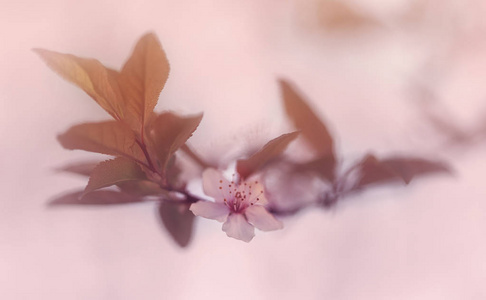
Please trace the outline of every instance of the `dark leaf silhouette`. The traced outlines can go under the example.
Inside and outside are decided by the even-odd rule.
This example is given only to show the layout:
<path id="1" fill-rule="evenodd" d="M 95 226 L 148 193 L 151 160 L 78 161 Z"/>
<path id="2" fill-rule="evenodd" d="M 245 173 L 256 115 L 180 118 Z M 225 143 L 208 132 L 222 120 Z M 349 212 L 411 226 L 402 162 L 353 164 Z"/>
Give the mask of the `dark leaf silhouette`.
<path id="1" fill-rule="evenodd" d="M 361 174 L 357 184 L 358 188 L 373 184 L 386 183 L 396 181 L 401 181 L 407 184 L 415 177 L 435 173 L 450 173 L 450 168 L 445 163 L 438 161 L 433 161 L 425 159 L 412 157 L 396 157 L 379 160 L 373 154 L 368 154 L 362 161 L 355 166 Z"/>
<path id="2" fill-rule="evenodd" d="M 192 237 L 193 225 L 195 216 L 189 209 L 189 205 L 184 203 L 175 203 L 163 201 L 159 204 L 158 213 L 163 224 L 165 228 L 169 233 L 176 243 L 181 247 L 186 247 L 189 243 Z"/>
<path id="3" fill-rule="evenodd" d="M 101 188 L 106 187 L 126 181 L 141 180 L 147 179 L 144 173 L 138 164 L 131 160 L 123 157 L 119 157 L 111 160 L 104 161 L 97 165 L 91 174 L 87 185 L 85 189 L 85 194 Z"/>
<path id="4" fill-rule="evenodd" d="M 391 181 L 402 180 L 400 176 L 395 171 L 385 164 L 380 161 L 372 154 L 368 154 L 360 163 L 356 166 L 360 173 L 360 178 L 357 184 L 357 187 L 362 187 L 370 184 L 374 184 L 387 182 Z"/>
<path id="5" fill-rule="evenodd" d="M 302 164 L 295 164 L 295 171 L 300 172 L 304 171 L 309 172 L 320 175 L 323 178 L 329 180 L 327 181 L 332 181 L 335 177 L 335 168 L 336 162 L 334 158 L 330 156 L 324 156 L 326 157 L 321 157 Z"/>
<path id="6" fill-rule="evenodd" d="M 115 191 L 101 190 L 99 191 L 94 191 L 88 194 L 83 197 L 84 191 L 79 191 L 73 192 L 59 196 L 49 202 L 48 206 L 71 205 L 114 205 L 135 203 L 139 203 L 144 200 L 140 197 L 119 192 Z"/>
<path id="7" fill-rule="evenodd" d="M 451 170 L 449 166 L 443 162 L 438 161 L 434 161 L 421 158 L 405 157 L 397 157 L 395 158 L 390 158 L 383 160 L 383 164 L 387 165 L 403 179 L 405 183 L 409 183 L 414 177 L 419 176 L 435 173 L 451 173 Z"/>
<path id="8" fill-rule="evenodd" d="M 324 174 L 334 174 L 335 162 L 334 144 L 333 139 L 324 123 L 319 119 L 301 95 L 293 88 L 289 82 L 281 79 L 279 82 L 283 96 L 284 106 L 287 114 L 294 124 L 297 129 L 301 130 L 301 134 L 312 147 L 315 152 L 317 158 L 324 158 L 328 163 L 332 170 L 325 169 L 321 170 Z"/>
<path id="9" fill-rule="evenodd" d="M 271 161 L 280 155 L 294 139 L 298 136 L 299 132 L 294 132 L 290 133 L 284 134 L 272 140 L 266 144 L 257 152 L 248 158 L 237 161 L 236 170 L 243 180 L 263 168 Z"/>

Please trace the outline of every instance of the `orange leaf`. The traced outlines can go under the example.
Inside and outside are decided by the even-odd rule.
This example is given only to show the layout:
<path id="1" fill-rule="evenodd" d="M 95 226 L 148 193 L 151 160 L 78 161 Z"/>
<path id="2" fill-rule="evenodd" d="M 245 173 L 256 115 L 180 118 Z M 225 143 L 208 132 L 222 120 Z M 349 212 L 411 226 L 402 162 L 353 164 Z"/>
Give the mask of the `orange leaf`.
<path id="1" fill-rule="evenodd" d="M 123 123 L 116 121 L 107 121 L 98 123 L 86 123 L 73 126 L 66 132 L 58 136 L 58 139 L 64 148 L 72 150 L 77 149 L 93 152 L 116 156 L 122 156 L 130 158 L 140 163 L 145 163 L 144 155 L 136 141 L 134 133 Z"/>
<path id="2" fill-rule="evenodd" d="M 164 170 L 170 157 L 182 146 L 186 143 L 198 126 L 202 118 L 202 114 L 188 117 L 182 117 L 170 112 L 166 112 L 157 116 L 151 125 L 152 129 L 150 133 L 159 162 L 159 166 Z"/>
<path id="3" fill-rule="evenodd" d="M 136 180 L 142 180 L 146 179 L 145 173 L 142 170 L 139 165 L 132 160 L 123 157 L 119 157 L 114 159 L 101 162 L 96 167 L 91 174 L 87 185 L 85 189 L 84 194 L 88 193 L 101 188 L 110 186 L 122 182 Z"/>
<path id="4" fill-rule="evenodd" d="M 293 132 L 291 133 L 284 134 L 270 141 L 266 144 L 257 152 L 248 158 L 237 161 L 236 169 L 238 173 L 243 179 L 249 177 L 250 175 L 266 166 L 270 161 L 274 159 L 278 156 L 287 148 L 288 144 L 294 140 L 298 136 L 299 132 Z"/>
<path id="5" fill-rule="evenodd" d="M 124 108 L 125 106 L 122 94 L 115 77 L 116 72 L 106 68 L 97 60 L 77 57 L 73 55 L 56 52 L 43 49 L 33 49 L 46 63 L 52 69 L 65 79 L 76 85 L 87 93 L 91 97 L 106 111 L 117 120 L 122 120 L 124 117 Z"/>
<path id="6" fill-rule="evenodd" d="M 156 36 L 152 33 L 148 33 L 139 40 L 132 54 L 120 72 L 118 80 L 126 101 L 126 111 L 129 124 L 138 123 L 139 127 L 134 129 L 142 129 L 146 124 L 157 103 L 159 95 L 164 86 L 168 76 L 170 67 L 165 54 Z"/>

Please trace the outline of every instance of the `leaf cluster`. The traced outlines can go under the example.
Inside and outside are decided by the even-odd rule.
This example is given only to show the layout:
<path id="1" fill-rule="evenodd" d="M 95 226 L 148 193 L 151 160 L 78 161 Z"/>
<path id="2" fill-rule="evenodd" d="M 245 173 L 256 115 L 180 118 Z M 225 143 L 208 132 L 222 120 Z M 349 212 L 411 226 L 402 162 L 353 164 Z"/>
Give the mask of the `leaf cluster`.
<path id="1" fill-rule="evenodd" d="M 154 33 L 148 33 L 139 40 L 127 61 L 119 71 L 108 68 L 96 60 L 42 49 L 33 49 L 47 65 L 62 77 L 83 90 L 111 116 L 112 120 L 94 123 L 84 123 L 73 126 L 58 136 L 59 143 L 66 149 L 87 151 L 113 156 L 109 159 L 98 163 L 89 162 L 65 166 L 62 170 L 90 177 L 85 189 L 60 196 L 50 202 L 50 206 L 69 205 L 113 205 L 156 201 L 158 215 L 164 227 L 179 246 L 184 247 L 190 242 L 195 218 L 188 206 L 202 199 L 191 193 L 181 175 L 185 167 L 177 161 L 178 153 L 183 152 L 202 169 L 212 167 L 188 145 L 187 141 L 197 129 L 203 117 L 202 113 L 188 116 L 182 116 L 170 111 L 155 114 L 154 110 L 169 75 L 170 66 L 160 43 Z M 370 186 L 399 181 L 408 183 L 415 177 L 433 173 L 450 172 L 445 163 L 412 156 L 379 158 L 369 153 L 347 170 L 342 170 L 341 158 L 336 154 L 334 138 L 325 124 L 316 114 L 302 95 L 289 81 L 279 80 L 285 112 L 297 131 L 284 134 L 270 141 L 259 150 L 248 157 L 237 159 L 236 164 L 237 180 L 243 180 L 259 174 L 268 180 L 272 169 L 280 175 L 271 178 L 282 192 L 292 188 L 293 183 L 283 179 L 296 174 L 304 174 L 311 179 L 318 178 L 328 189 L 315 194 L 315 201 L 301 203 L 297 198 L 291 212 L 278 205 L 279 193 L 269 193 L 270 211 L 282 215 L 296 212 L 310 205 L 315 205 L 326 208 L 333 205 L 346 194 L 362 190 Z M 311 160 L 302 162 L 289 155 L 284 155 L 288 145 L 296 140 L 306 144 L 314 154 Z"/>

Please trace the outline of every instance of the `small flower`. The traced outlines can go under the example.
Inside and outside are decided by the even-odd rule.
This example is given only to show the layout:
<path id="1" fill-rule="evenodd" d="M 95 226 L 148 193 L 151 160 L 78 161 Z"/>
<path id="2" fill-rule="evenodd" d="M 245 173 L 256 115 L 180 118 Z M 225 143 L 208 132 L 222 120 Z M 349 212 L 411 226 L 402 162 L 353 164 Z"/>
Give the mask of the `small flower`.
<path id="1" fill-rule="evenodd" d="M 283 224 L 267 211 L 264 206 L 268 202 L 264 196 L 263 185 L 257 181 L 242 181 L 238 183 L 234 181 L 227 181 L 219 171 L 212 169 L 207 169 L 203 174 L 203 188 L 205 194 L 214 198 L 216 202 L 206 201 L 199 201 L 191 205 L 190 209 L 195 215 L 224 222 L 222 228 L 228 236 L 247 242 L 251 241 L 254 236 L 254 227 L 264 231 L 269 231 L 283 228 Z"/>

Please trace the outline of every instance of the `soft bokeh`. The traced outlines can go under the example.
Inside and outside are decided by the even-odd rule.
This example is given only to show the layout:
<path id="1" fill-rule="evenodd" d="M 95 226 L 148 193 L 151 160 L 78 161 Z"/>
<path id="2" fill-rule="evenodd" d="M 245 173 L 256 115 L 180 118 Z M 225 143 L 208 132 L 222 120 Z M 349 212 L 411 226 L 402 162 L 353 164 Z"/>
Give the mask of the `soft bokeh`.
<path id="1" fill-rule="evenodd" d="M 486 167 L 485 145 L 453 145 L 428 122 L 423 111 L 424 100 L 435 109 L 449 112 L 442 117 L 465 130 L 480 125 L 486 103 L 485 5 L 481 1 L 393 0 L 344 1 L 350 6 L 337 7 L 326 0 L 286 0 L 122 1 L 0 0 L 0 188 L 0 299 L 414 299 L 485 299 L 486 191 L 483 174 Z M 193 146 L 209 156 L 214 148 L 230 151 L 247 143 L 262 143 L 290 129 L 285 120 L 276 79 L 282 77 L 295 81 L 337 137 L 339 154 L 352 161 L 370 149 L 379 154 L 408 153 L 446 159 L 455 167 L 455 176 L 438 176 L 412 182 L 410 186 L 395 186 L 372 190 L 345 200 L 331 211 L 310 210 L 284 220 L 285 228 L 279 232 L 258 233 L 250 244 L 227 238 L 218 223 L 198 218 L 196 234 L 189 248 L 180 250 L 158 223 L 153 204 L 98 208 L 46 208 L 47 201 L 63 191 L 84 186 L 86 180 L 52 171 L 64 163 L 94 156 L 87 153 L 66 151 L 56 142 L 56 135 L 76 123 L 106 119 L 107 115 L 83 92 L 59 78 L 30 49 L 40 47 L 97 59 L 116 69 L 126 60 L 136 40 L 148 30 L 157 33 L 171 62 L 171 72 L 157 109 L 169 109 L 188 114 L 204 111 L 202 124 L 190 141 Z"/>

